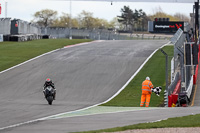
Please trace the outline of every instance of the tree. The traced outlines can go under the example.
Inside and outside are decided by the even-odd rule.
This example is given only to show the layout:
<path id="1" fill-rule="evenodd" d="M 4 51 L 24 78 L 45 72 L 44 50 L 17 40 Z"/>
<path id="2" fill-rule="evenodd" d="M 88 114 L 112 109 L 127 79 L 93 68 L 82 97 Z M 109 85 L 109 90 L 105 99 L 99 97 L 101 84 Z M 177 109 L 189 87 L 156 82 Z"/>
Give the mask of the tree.
<path id="1" fill-rule="evenodd" d="M 34 20 L 33 21 L 37 23 L 41 26 L 44 27 L 51 26 L 56 19 L 57 15 L 57 11 L 55 11 L 48 9 L 44 9 L 46 10 L 42 10 L 37 12 L 32 16 L 34 16 Z"/>
<path id="2" fill-rule="evenodd" d="M 93 17 L 93 13 L 89 12 L 83 10 L 78 16 L 79 17 L 71 18 L 70 19 L 70 15 L 66 13 L 62 13 L 62 15 L 58 17 L 57 16 L 57 12 L 52 10 L 46 9 L 47 10 L 42 10 L 35 13 L 34 16 L 34 20 L 31 22 L 35 22 L 39 24 L 40 26 L 45 27 L 49 26 L 50 27 L 58 27 L 77 28 L 81 28 L 94 29 L 92 28 L 102 29 L 113 28 L 111 29 L 121 28 L 122 26 L 123 25 L 118 22 L 117 18 L 114 19 L 110 22 L 104 19 L 98 18 Z"/>
<path id="3" fill-rule="evenodd" d="M 121 16 L 118 16 L 118 19 L 119 23 L 123 24 L 125 27 L 124 29 L 126 30 L 133 31 L 133 27 L 135 27 L 135 30 L 138 30 L 139 27 L 140 30 L 144 30 L 147 25 L 149 18 L 147 17 L 145 12 L 141 9 L 137 10 L 136 8 L 134 11 L 127 6 L 124 6 L 121 10 L 121 14 L 122 12 Z"/>
<path id="4" fill-rule="evenodd" d="M 78 22 L 79 21 L 75 18 L 70 18 L 70 15 L 65 13 L 62 13 L 62 16 L 61 16 L 57 19 L 54 21 L 53 26 L 60 27 L 69 27 L 67 28 L 71 27 L 75 27 L 78 28 L 79 27 Z"/>
<path id="5" fill-rule="evenodd" d="M 120 30 L 123 29 L 123 25 L 124 24 L 120 23 L 119 24 L 118 17 L 116 17 L 112 19 L 109 23 L 109 28 L 118 29 Z"/>
<path id="6" fill-rule="evenodd" d="M 147 16 L 152 20 L 150 21 L 154 21 L 154 18 L 169 18 L 171 22 L 172 21 L 181 21 L 179 19 L 173 16 L 163 12 L 163 11 L 159 6 L 156 10 L 155 8 L 154 14 L 152 15 Z"/>
<path id="7" fill-rule="evenodd" d="M 142 31 L 147 31 L 148 29 L 148 21 L 152 21 L 151 20 L 146 14 L 144 17 L 143 15 L 142 24 Z"/>
<path id="8" fill-rule="evenodd" d="M 175 13 L 174 17 L 180 20 L 181 21 L 185 21 L 189 22 L 190 20 L 190 19 L 187 15 L 180 13 Z"/>
<path id="9" fill-rule="evenodd" d="M 109 28 L 109 24 L 107 20 L 98 18 L 94 18 L 93 24 L 93 28 L 104 29 Z"/>
<path id="10" fill-rule="evenodd" d="M 125 24 L 124 30 L 132 30 L 134 22 L 133 11 L 128 7 L 130 6 L 123 6 L 125 7 L 121 8 L 121 16 L 118 16 L 118 22 L 123 24 L 124 26 Z"/>
<path id="11" fill-rule="evenodd" d="M 78 16 L 79 24 L 79 25 L 81 28 L 85 28 L 90 29 L 94 27 L 94 22 L 95 20 L 93 16 L 93 13 L 89 12 L 87 12 L 83 10 Z"/>
<path id="12" fill-rule="evenodd" d="M 138 30 L 139 27 L 140 30 L 144 30 L 144 28 L 147 24 L 149 19 L 148 18 L 146 15 L 145 11 L 144 13 L 142 9 L 136 10 L 135 8 L 135 11 L 133 13 L 133 17 L 135 22 L 134 25 L 136 26 L 136 30 Z"/>

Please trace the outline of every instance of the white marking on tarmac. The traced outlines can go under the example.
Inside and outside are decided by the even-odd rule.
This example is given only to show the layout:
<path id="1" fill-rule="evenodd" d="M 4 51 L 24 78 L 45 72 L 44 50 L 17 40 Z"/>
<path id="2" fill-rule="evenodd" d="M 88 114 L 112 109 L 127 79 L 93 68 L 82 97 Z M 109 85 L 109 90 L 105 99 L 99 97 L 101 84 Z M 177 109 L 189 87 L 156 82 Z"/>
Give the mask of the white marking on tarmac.
<path id="1" fill-rule="evenodd" d="M 39 58 L 43 56 L 57 51 L 61 49 L 63 48 L 61 48 L 59 49 L 57 49 L 46 53 L 33 58 L 24 62 L 19 64 L 7 69 L 0 72 L 0 74 L 1 74 L 10 70 L 18 67 L 29 62 Z"/>
<path id="2" fill-rule="evenodd" d="M 68 45 L 63 48 L 70 48 L 68 47 L 72 48 L 70 47 L 80 46 L 92 43 L 97 42 L 102 42 L 106 40 L 98 40 L 96 41 L 88 42 L 80 43 L 72 45 Z"/>
<path id="3" fill-rule="evenodd" d="M 69 113 L 74 113 L 88 109 L 93 108 L 91 107 L 96 107 L 96 105 L 92 105 L 94 106 L 91 106 L 81 109 L 73 111 L 71 111 L 67 112 L 54 115 L 53 115 L 46 117 L 41 118 L 29 121 L 16 124 L 0 128 L 0 132 L 2 130 L 11 129 L 9 128 L 14 128 L 24 125 L 36 122 L 48 120 L 49 118 L 49 120 L 54 119 L 62 119 L 60 118 L 59 117 L 59 116 L 68 114 Z M 71 117 L 86 116 L 97 115 L 101 114 L 105 114 L 120 113 L 124 112 L 139 111 L 149 110 L 160 109 L 166 109 L 164 108 L 150 108 L 140 107 L 144 109 L 137 110 L 121 111 L 111 112 L 101 113 L 91 114 L 81 115 L 73 116 Z M 65 118 L 67 117 L 62 117 Z"/>
<path id="4" fill-rule="evenodd" d="M 99 40 L 101 41 L 94 41 L 90 42 L 82 43 L 71 45 L 66 46 L 62 48 L 59 48 L 55 50 L 48 52 L 38 56 L 28 60 L 24 62 L 19 64 L 7 69 L 0 72 L 0 74 L 1 74 L 8 71 L 18 67 L 29 62 L 39 58 L 46 55 L 50 54 L 59 50 L 67 48 L 75 47 L 88 44 L 95 42 L 101 42 L 104 40 Z"/>
<path id="5" fill-rule="evenodd" d="M 139 72 L 143 67 L 149 60 L 154 54 L 156 52 L 161 48 L 163 48 L 165 46 L 170 44 L 170 42 L 168 42 L 168 43 L 155 50 L 144 62 L 139 68 L 133 75 L 125 84 L 119 91 L 110 98 L 107 100 L 99 104 L 99 105 L 102 104 L 109 102 L 111 100 L 118 95 L 121 91 L 125 89 L 125 88 L 131 81 Z"/>
<path id="6" fill-rule="evenodd" d="M 137 108 L 130 110 L 123 110 L 119 111 L 115 110 L 114 111 L 102 112 L 94 113 L 96 112 L 92 113 L 88 113 L 76 115 L 68 116 L 59 116 L 47 118 L 50 119 L 60 119 L 67 118 L 76 117 L 85 116 L 89 116 L 103 114 L 113 114 L 117 113 L 130 112 L 141 111 L 150 110 L 161 109 L 165 109 L 161 107 L 159 108 L 151 108 L 139 107 L 136 109 Z M 81 111 L 73 111 L 75 112 L 70 112 L 73 113 L 77 113 Z M 67 114 L 63 114 L 66 115 L 71 113 L 65 113 Z"/>
<path id="7" fill-rule="evenodd" d="M 62 48 L 61 48 L 48 52 L 33 58 L 24 62 L 19 64 L 7 69 L 0 72 L 0 74 L 1 74 L 8 71 L 18 67 L 29 62 L 39 58 L 43 56 L 47 55 L 62 49 L 69 48 L 71 47 L 64 47 Z M 29 121 L 16 124 L 0 128 L 0 130 L 3 130 L 16 127 L 27 124 L 40 121 L 44 120 L 50 117 L 43 117 L 45 118 L 41 118 Z M 73 47 L 89 44 L 95 42 L 101 42 L 105 40 L 100 40 L 98 41 L 93 41 L 86 43 L 79 43 L 78 45 L 74 44 L 76 45 L 72 45 Z"/>
<path id="8" fill-rule="evenodd" d="M 89 44 L 91 42 L 84 42 L 86 43 L 81 43 L 72 45 L 68 45 L 63 48 L 69 48 L 79 46 Z"/>
<path id="9" fill-rule="evenodd" d="M 168 42 L 168 43 L 155 50 L 144 62 L 140 67 L 134 74 L 126 83 L 119 91 L 110 98 L 107 100 L 101 103 L 96 104 L 85 108 L 73 111 L 61 113 L 59 114 L 49 116 L 37 119 L 29 121 L 16 124 L 0 128 L 0 130 L 4 130 L 6 129 L 18 127 L 23 125 L 32 123 L 40 121 L 42 121 L 55 117 L 59 117 L 57 116 L 63 115 L 67 113 L 71 113 L 84 110 L 103 104 L 110 101 L 111 100 L 120 93 L 137 74 L 142 68 L 146 63 L 153 55 L 153 54 L 161 48 L 163 48 L 165 46 L 170 44 L 170 42 Z M 22 63 L 5 70 L 1 72 L 0 73 L 0 74 L 15 68 L 20 66 L 24 64 L 34 60 L 45 55 L 52 53 L 61 49 L 64 49 L 62 48 L 58 49 L 57 49 L 41 55 L 31 59 Z M 102 42 L 100 41 L 93 41 L 96 42 Z M 72 46 L 75 47 L 75 45 Z M 81 45 L 76 45 L 79 46 Z M 63 47 L 66 48 L 68 47 Z M 84 43 L 83 45 L 85 45 Z"/>
<path id="10" fill-rule="evenodd" d="M 169 119 L 170 118 L 165 118 L 163 119 L 157 120 L 149 122 L 146 123 L 151 123 L 158 122 Z"/>

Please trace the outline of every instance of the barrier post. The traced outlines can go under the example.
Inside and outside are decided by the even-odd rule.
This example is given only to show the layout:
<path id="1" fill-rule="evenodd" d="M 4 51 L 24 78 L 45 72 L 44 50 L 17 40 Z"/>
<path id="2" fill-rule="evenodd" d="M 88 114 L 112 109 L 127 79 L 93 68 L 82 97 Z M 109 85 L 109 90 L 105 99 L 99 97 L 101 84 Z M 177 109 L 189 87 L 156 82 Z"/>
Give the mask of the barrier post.
<path id="1" fill-rule="evenodd" d="M 164 54 L 166 58 L 166 62 L 165 65 L 166 63 L 165 71 L 165 75 L 166 85 L 165 89 L 167 93 L 168 91 L 168 56 L 166 52 L 161 49 L 160 49 L 163 54 Z M 168 107 L 168 105 L 165 105 L 165 107 Z M 167 98 L 168 98 L 168 97 L 167 96 Z"/>

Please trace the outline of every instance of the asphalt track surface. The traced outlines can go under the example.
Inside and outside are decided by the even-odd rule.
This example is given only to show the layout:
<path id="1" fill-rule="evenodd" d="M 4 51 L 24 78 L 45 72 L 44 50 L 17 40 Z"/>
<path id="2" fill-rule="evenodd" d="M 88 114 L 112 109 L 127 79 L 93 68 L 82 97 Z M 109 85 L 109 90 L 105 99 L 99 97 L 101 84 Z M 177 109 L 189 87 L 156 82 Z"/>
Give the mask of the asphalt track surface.
<path id="1" fill-rule="evenodd" d="M 137 70 L 140 66 L 153 51 L 168 42 L 166 41 L 146 41 L 137 40 L 133 41 L 112 41 L 94 42 L 84 45 L 62 49 L 56 51 L 26 63 L 15 68 L 0 74 L 1 93 L 0 94 L 0 128 L 2 129 L 9 126 L 61 113 L 80 109 L 100 103 L 105 101 L 114 95 L 130 78 Z M 0 132 L 18 132 L 23 133 L 27 132 L 31 133 L 36 132 L 65 132 L 91 130 L 119 126 L 136 123 L 141 121 L 132 119 L 138 117 L 139 113 L 141 116 L 143 111 L 135 111 L 130 112 L 107 114 L 75 117 L 53 120 L 37 121 L 22 125 L 18 127 L 8 128 L 4 130 L 0 130 Z M 42 87 L 47 77 L 50 77 L 55 83 L 57 90 L 57 97 L 51 106 L 47 104 L 42 92 Z M 167 113 L 169 109 L 160 109 L 156 109 L 150 111 L 152 116 L 148 119 L 145 118 L 146 113 L 144 113 L 141 122 L 152 120 L 157 120 L 154 116 L 157 112 L 160 120 L 162 119 L 161 114 L 166 112 Z M 192 113 L 186 110 L 182 113 L 177 112 L 177 114 L 169 115 L 169 117 L 173 117 L 179 114 L 187 115 Z M 190 109 L 194 114 L 199 112 L 195 107 Z M 127 119 L 123 121 L 120 120 L 126 116 Z M 97 120 L 97 126 L 93 126 Z"/>

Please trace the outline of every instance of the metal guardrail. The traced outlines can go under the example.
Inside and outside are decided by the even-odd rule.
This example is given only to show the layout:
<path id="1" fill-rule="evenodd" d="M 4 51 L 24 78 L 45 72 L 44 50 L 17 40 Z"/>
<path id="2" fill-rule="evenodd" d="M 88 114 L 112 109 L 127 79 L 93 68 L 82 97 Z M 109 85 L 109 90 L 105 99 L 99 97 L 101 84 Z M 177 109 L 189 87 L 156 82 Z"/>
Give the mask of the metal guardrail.
<path id="1" fill-rule="evenodd" d="M 185 80 L 184 75 L 185 75 L 184 62 L 184 49 L 185 35 L 181 29 L 179 29 L 171 40 L 171 41 L 174 45 L 174 70 L 175 74 L 177 72 L 179 72 L 182 82 L 186 81 Z"/>
<path id="2" fill-rule="evenodd" d="M 174 65 L 170 67 L 173 71 L 173 73 L 171 73 L 171 79 L 173 79 L 167 89 L 167 92 L 166 90 L 164 96 L 165 106 L 169 105 L 168 104 L 168 96 L 169 96 L 174 92 L 174 88 L 175 89 L 178 82 L 184 74 L 184 54 L 183 49 L 185 38 L 184 32 L 180 29 L 179 29 L 171 39 L 171 44 L 175 45 L 174 46 L 174 55 L 171 65 Z"/>
<path id="3" fill-rule="evenodd" d="M 170 41 L 174 44 L 176 44 L 178 40 L 179 40 L 183 33 L 183 32 L 180 27 L 178 30 L 171 39 Z"/>
<path id="4" fill-rule="evenodd" d="M 179 72 L 177 72 L 174 77 L 176 77 L 174 79 L 168 87 L 168 95 L 171 95 L 173 92 L 177 84 L 180 79 L 180 75 Z"/>
<path id="5" fill-rule="evenodd" d="M 186 44 L 185 40 L 192 40 L 187 38 L 186 33 L 185 35 L 181 29 L 177 31 L 177 32 L 171 40 L 172 44 L 174 44 L 174 54 L 173 73 L 177 74 L 175 75 L 177 76 L 171 75 L 174 79 L 168 88 L 168 92 L 165 92 L 169 95 L 168 96 L 172 94 L 179 80 L 180 82 L 181 80 L 181 89 L 178 95 L 178 105 L 181 106 L 181 102 L 188 104 L 188 100 L 190 100 L 193 87 L 193 78 L 195 67 L 196 69 L 195 65 L 191 64 L 186 65 L 185 62 L 186 61 L 185 58 L 186 54 L 184 49 L 188 48 L 188 44 L 191 48 L 191 49 L 195 47 L 192 47 L 192 44 L 194 44 L 194 42 L 187 42 Z M 189 58 L 189 60 L 191 55 L 192 57 L 192 49 L 191 52 L 189 55 L 187 53 L 187 58 Z M 185 99 L 185 103 L 184 101 Z M 191 59 L 192 61 L 192 58 Z"/>

